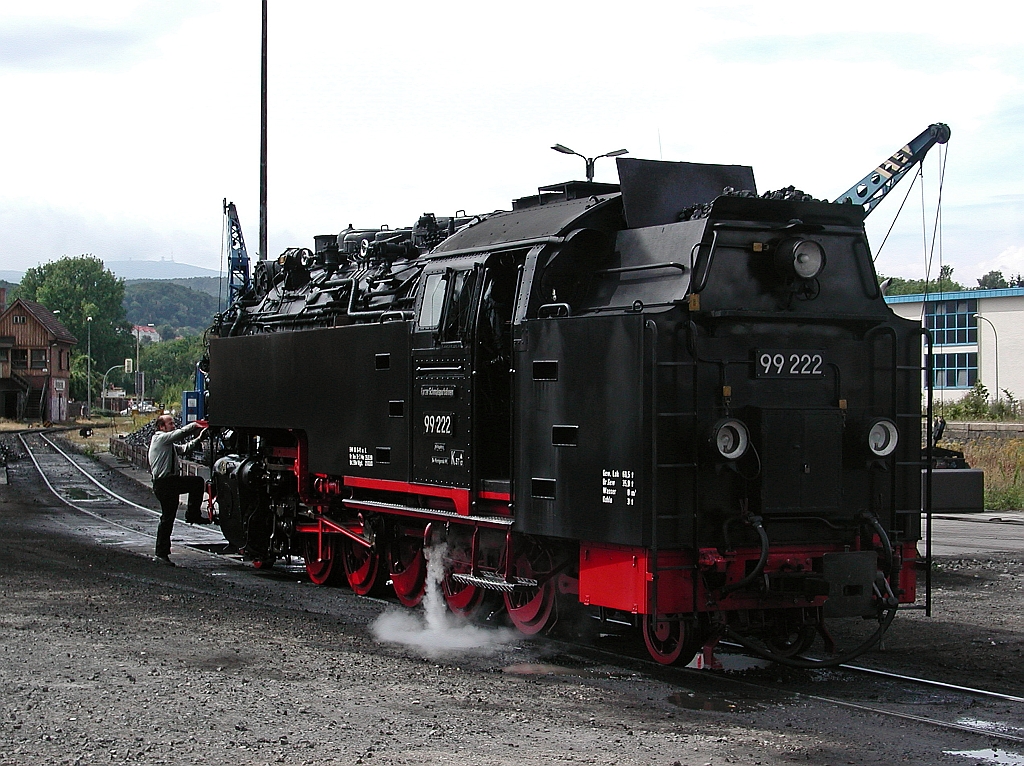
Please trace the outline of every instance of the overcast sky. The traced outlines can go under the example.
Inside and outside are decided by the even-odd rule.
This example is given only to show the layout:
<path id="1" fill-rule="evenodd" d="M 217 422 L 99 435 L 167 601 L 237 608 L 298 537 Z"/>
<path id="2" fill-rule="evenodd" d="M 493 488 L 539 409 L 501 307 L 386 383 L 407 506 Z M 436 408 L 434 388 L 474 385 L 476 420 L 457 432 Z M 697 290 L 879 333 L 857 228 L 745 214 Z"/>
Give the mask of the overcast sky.
<path id="1" fill-rule="evenodd" d="M 270 0 L 269 251 L 274 256 L 287 246 L 312 246 L 312 236 L 345 228 L 411 225 L 420 213 L 490 212 L 546 183 L 584 177 L 582 160 L 549 150 L 557 141 L 589 156 L 624 147 L 637 158 L 752 165 L 759 192 L 792 184 L 817 197 L 833 199 L 932 122 L 945 121 L 952 129 L 943 194 L 942 258 L 968 286 L 988 270 L 1024 271 L 1024 51 L 1001 6 L 973 3 L 702 3 L 674 2 L 356 3 Z M 221 259 L 222 198 L 236 201 L 252 256 L 258 247 L 259 79 L 260 20 L 257 0 L 49 2 L 0 5 L 0 179 L 0 269 L 20 270 L 68 254 L 92 253 L 108 261 L 170 259 L 217 270 Z M 917 279 L 925 274 L 922 229 L 933 230 L 941 153 L 933 150 L 924 168 L 925 211 L 916 186 L 877 262 L 878 271 Z M 877 250 L 909 185 L 909 178 L 869 217 L 869 233 Z M 616 182 L 614 159 L 598 161 L 597 180 Z"/>

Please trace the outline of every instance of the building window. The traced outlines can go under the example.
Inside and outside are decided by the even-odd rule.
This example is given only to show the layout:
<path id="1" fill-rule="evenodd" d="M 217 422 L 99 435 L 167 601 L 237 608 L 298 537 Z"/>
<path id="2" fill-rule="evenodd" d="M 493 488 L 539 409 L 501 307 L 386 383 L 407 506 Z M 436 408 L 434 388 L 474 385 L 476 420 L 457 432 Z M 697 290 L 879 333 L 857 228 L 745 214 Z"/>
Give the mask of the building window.
<path id="1" fill-rule="evenodd" d="M 47 366 L 47 354 L 45 349 L 31 349 L 31 369 L 45 369 Z"/>
<path id="2" fill-rule="evenodd" d="M 978 380 L 977 353 L 933 354 L 933 386 L 937 389 L 967 389 L 973 387 Z"/>
<path id="3" fill-rule="evenodd" d="M 9 359 L 9 349 L 5 348 L 0 348 L 0 363 L 7 363 Z"/>
<path id="4" fill-rule="evenodd" d="M 25 349 L 11 349 L 12 369 L 27 369 L 28 365 L 28 351 Z"/>
<path id="5" fill-rule="evenodd" d="M 24 315 L 12 315 L 12 323 L 17 325 L 18 324 L 27 324 L 27 317 Z"/>
<path id="6" fill-rule="evenodd" d="M 977 319 L 974 315 L 977 311 L 977 299 L 967 299 L 969 300 L 931 301 L 926 302 L 925 324 L 932 334 L 934 345 L 964 345 L 977 343 Z"/>

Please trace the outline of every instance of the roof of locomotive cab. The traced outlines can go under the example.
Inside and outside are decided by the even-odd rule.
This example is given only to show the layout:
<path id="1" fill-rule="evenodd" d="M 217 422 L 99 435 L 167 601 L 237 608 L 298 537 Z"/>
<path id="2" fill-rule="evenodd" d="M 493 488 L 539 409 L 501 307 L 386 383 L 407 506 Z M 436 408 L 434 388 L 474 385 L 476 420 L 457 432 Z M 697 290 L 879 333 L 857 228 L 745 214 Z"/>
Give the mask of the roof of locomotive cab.
<path id="1" fill-rule="evenodd" d="M 586 227 L 596 228 L 607 231 L 616 231 L 626 226 L 622 215 L 621 194 L 615 193 L 607 195 L 596 195 L 582 199 L 549 203 L 519 210 L 491 214 L 479 222 L 464 228 L 442 242 L 430 253 L 430 257 L 443 257 L 454 252 L 488 248 L 494 245 L 532 240 L 547 237 L 563 236 L 573 230 Z"/>
<path id="2" fill-rule="evenodd" d="M 837 225 L 843 226 L 862 227 L 867 212 L 858 204 L 844 204 L 820 201 L 775 200 L 756 197 L 720 196 L 715 199 L 710 213 L 708 217 L 712 219 L 745 220 L 785 223 L 797 219 L 806 224 Z"/>

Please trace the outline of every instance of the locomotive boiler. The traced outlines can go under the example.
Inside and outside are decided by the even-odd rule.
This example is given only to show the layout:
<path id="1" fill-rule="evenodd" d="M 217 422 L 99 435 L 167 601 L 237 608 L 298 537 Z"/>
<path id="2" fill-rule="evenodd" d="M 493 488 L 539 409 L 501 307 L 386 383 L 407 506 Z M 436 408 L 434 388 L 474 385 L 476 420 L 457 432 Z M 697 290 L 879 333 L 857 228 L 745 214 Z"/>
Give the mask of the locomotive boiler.
<path id="1" fill-rule="evenodd" d="M 901 604 L 913 604 L 921 514 L 922 329 L 894 315 L 881 295 L 863 225 L 868 205 L 820 202 L 791 189 L 758 198 L 749 167 L 618 159 L 619 185 L 569 181 L 514 201 L 511 211 L 444 217 L 425 214 L 409 229 L 348 229 L 256 265 L 252 281 L 211 328 L 208 351 L 208 421 L 220 432 L 212 476 L 224 535 L 262 567 L 286 555 L 302 555 L 314 583 L 344 579 L 360 595 L 386 588 L 404 605 L 415 606 L 425 593 L 425 552 L 433 546 L 445 556 L 444 598 L 452 612 L 470 616 L 500 603 L 517 629 L 533 635 L 582 612 L 610 623 L 636 625 L 652 657 L 663 663 L 685 662 L 726 636 L 772 658 L 794 662 L 819 636 L 835 662 L 876 642 Z M 868 637 L 836 649 L 830 619 L 868 619 Z"/>

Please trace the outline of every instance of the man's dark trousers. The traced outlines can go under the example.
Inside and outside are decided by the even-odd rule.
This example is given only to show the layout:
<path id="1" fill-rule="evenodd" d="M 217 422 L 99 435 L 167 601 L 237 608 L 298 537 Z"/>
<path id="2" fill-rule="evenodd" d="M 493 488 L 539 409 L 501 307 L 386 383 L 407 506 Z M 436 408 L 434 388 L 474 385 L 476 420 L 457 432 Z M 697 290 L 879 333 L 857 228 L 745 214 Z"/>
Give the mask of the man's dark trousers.
<path id="1" fill-rule="evenodd" d="M 162 511 L 157 533 L 156 556 L 166 556 L 170 554 L 172 529 L 181 494 L 189 494 L 185 520 L 191 522 L 198 521 L 206 483 L 202 477 L 194 476 L 168 476 L 153 480 L 154 493 L 161 504 Z"/>

